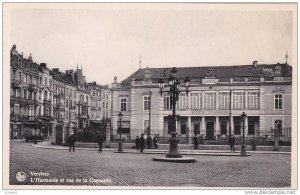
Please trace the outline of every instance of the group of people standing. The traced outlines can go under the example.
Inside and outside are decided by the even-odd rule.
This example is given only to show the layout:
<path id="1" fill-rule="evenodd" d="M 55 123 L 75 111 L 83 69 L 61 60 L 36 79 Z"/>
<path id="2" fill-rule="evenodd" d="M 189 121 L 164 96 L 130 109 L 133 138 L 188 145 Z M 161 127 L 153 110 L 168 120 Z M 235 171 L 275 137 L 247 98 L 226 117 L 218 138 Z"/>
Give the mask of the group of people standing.
<path id="1" fill-rule="evenodd" d="M 151 149 L 152 147 L 152 143 L 154 144 L 154 148 L 157 149 L 158 147 L 158 141 L 159 139 L 157 133 L 152 139 L 151 135 L 148 135 L 146 139 L 146 144 L 145 142 L 144 135 L 145 134 L 141 134 L 140 139 L 137 135 L 135 142 L 135 148 L 141 152 L 145 149 L 145 143 L 147 146 L 147 149 Z M 75 136 L 72 132 L 68 139 L 69 147 L 69 152 L 73 151 L 72 150 L 72 148 L 74 153 L 75 151 L 75 142 L 77 141 Z M 103 143 L 103 138 L 101 134 L 97 134 L 97 136 L 96 140 L 98 144 L 99 149 L 98 152 L 101 153 L 102 153 Z M 230 134 L 229 137 L 229 141 L 228 141 L 230 146 L 231 152 L 235 152 L 235 148 L 234 147 L 235 143 L 235 139 L 234 135 Z M 198 148 L 199 142 L 199 140 L 202 145 L 203 141 L 203 137 L 198 138 L 196 135 L 193 137 L 194 149 L 197 150 Z"/>
<path id="2" fill-rule="evenodd" d="M 145 134 L 141 134 L 141 135 L 140 139 L 138 135 L 136 138 L 135 143 L 136 144 L 135 148 L 138 150 L 139 150 L 139 148 L 142 153 L 145 148 L 145 144 L 148 146 L 147 147 L 147 149 L 151 149 L 152 147 L 152 143 L 154 144 L 154 148 L 157 149 L 158 147 L 158 135 L 155 135 L 153 139 L 152 139 L 151 135 L 148 135 L 146 139 L 146 143 L 145 142 L 144 135 Z"/>
<path id="3" fill-rule="evenodd" d="M 70 153 L 73 149 L 73 152 L 75 152 L 75 143 L 77 140 L 74 134 L 75 133 L 70 133 L 72 134 L 68 137 L 69 151 Z M 97 144 L 98 142 L 98 149 L 99 147 L 98 152 L 101 153 L 102 153 L 103 143 L 103 138 L 102 134 L 99 134 L 98 132 L 96 139 Z"/>

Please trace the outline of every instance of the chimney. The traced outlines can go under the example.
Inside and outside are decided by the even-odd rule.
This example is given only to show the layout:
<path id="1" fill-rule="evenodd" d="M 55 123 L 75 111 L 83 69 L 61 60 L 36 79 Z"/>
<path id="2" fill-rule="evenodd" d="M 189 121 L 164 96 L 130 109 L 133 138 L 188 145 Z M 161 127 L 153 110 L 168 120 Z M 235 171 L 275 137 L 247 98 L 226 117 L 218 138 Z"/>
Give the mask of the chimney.
<path id="1" fill-rule="evenodd" d="M 52 71 L 58 74 L 59 72 L 59 68 L 53 68 Z"/>
<path id="2" fill-rule="evenodd" d="M 69 71 L 67 70 L 65 72 L 67 76 L 69 73 Z"/>
<path id="3" fill-rule="evenodd" d="M 47 64 L 45 63 L 40 63 L 40 65 L 42 69 L 46 69 L 47 68 Z"/>
<path id="4" fill-rule="evenodd" d="M 257 67 L 257 61 L 253 61 L 253 67 Z"/>

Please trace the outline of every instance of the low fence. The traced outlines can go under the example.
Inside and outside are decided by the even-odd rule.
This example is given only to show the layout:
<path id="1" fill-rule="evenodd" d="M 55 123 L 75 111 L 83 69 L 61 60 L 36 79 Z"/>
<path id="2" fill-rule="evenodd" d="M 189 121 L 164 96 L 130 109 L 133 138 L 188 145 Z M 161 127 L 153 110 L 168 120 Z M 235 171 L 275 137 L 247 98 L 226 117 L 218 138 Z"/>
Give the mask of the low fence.
<path id="1" fill-rule="evenodd" d="M 269 130 L 265 131 L 265 134 L 260 136 L 246 136 L 245 141 L 246 145 L 253 145 L 270 146 L 274 145 L 274 137 L 275 133 L 274 129 L 270 128 Z M 208 139 L 203 135 L 197 135 L 198 141 L 199 144 L 216 145 L 228 145 L 228 139 L 229 139 L 228 135 L 218 135 L 213 137 L 213 139 Z M 279 145 L 284 146 L 291 146 L 291 128 L 284 128 L 280 130 L 278 135 Z M 79 140 L 85 142 L 96 142 L 95 137 L 96 139 L 96 133 L 92 132 L 93 131 L 83 132 L 79 135 Z M 193 144 L 194 136 L 190 137 L 185 135 L 178 135 L 179 144 Z M 121 134 L 121 138 L 124 143 L 134 143 L 136 137 L 133 137 L 129 134 Z M 168 144 L 171 137 L 170 135 L 166 136 L 162 136 L 158 135 L 160 144 Z M 239 145 L 242 143 L 243 137 L 240 135 L 235 135 L 235 144 Z M 110 142 L 118 142 L 120 138 L 119 133 L 118 135 L 110 135 Z M 143 134 L 146 142 L 147 133 Z M 151 134 L 152 139 L 156 134 Z M 152 130 L 153 133 L 158 131 Z"/>

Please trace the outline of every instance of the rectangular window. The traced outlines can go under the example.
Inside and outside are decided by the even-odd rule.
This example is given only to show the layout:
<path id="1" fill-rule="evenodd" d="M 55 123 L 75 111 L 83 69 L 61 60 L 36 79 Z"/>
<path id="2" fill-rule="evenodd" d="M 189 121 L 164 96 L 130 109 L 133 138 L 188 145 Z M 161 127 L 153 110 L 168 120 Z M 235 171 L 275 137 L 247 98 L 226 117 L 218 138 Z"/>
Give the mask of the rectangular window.
<path id="1" fill-rule="evenodd" d="M 202 97 L 200 93 L 191 93 L 191 109 L 201 109 L 201 101 L 202 101 L 201 97 Z"/>
<path id="2" fill-rule="evenodd" d="M 277 110 L 282 109 L 282 94 L 274 94 L 275 109 L 279 109 Z"/>
<path id="3" fill-rule="evenodd" d="M 84 102 L 84 95 L 80 95 L 80 101 L 83 102 Z"/>
<path id="4" fill-rule="evenodd" d="M 22 82 L 22 73 L 21 72 L 17 73 L 19 74 L 19 81 Z"/>
<path id="5" fill-rule="evenodd" d="M 102 99 L 105 99 L 105 94 L 103 92 Z"/>
<path id="6" fill-rule="evenodd" d="M 216 97 L 215 92 L 205 92 L 205 109 L 212 110 L 216 109 L 215 108 L 216 101 Z"/>
<path id="7" fill-rule="evenodd" d="M 68 109 L 68 100 L 66 100 L 66 106 Z"/>
<path id="8" fill-rule="evenodd" d="M 219 95 L 219 109 L 229 109 L 230 99 L 230 92 L 220 92 Z"/>
<path id="9" fill-rule="evenodd" d="M 105 102 L 103 102 L 103 106 L 101 107 L 105 108 Z"/>
<path id="10" fill-rule="evenodd" d="M 122 98 L 121 97 L 120 102 L 121 111 L 127 111 L 127 98 Z"/>
<path id="11" fill-rule="evenodd" d="M 179 108 L 180 110 L 184 110 L 188 109 L 188 98 L 186 94 L 187 93 L 181 93 L 179 96 L 179 102 L 178 100 L 179 104 Z"/>
<path id="12" fill-rule="evenodd" d="M 24 83 L 27 83 L 27 75 L 24 74 Z"/>
<path id="13" fill-rule="evenodd" d="M 236 109 L 244 109 L 245 107 L 245 93 L 243 92 L 233 92 L 233 108 Z"/>
<path id="14" fill-rule="evenodd" d="M 106 109 L 108 109 L 108 103 L 106 103 Z"/>
<path id="15" fill-rule="evenodd" d="M 164 108 L 167 110 L 172 109 L 171 105 L 170 96 L 164 96 Z"/>
<path id="16" fill-rule="evenodd" d="M 144 97 L 143 95 L 143 104 L 144 110 L 150 110 L 150 96 L 149 95 L 145 95 Z"/>
<path id="17" fill-rule="evenodd" d="M 248 95 L 248 108 L 251 109 L 259 109 L 259 92 L 250 92 L 249 90 Z"/>

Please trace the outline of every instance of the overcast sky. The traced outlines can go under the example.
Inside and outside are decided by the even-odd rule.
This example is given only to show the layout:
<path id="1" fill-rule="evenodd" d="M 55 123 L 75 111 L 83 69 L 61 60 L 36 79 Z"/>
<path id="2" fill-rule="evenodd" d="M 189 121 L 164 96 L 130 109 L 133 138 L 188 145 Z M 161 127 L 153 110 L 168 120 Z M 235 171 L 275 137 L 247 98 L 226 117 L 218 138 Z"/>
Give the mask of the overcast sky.
<path id="1" fill-rule="evenodd" d="M 292 51 L 292 13 L 281 9 L 279 4 L 276 11 L 270 11 L 265 7 L 236 9 L 228 4 L 226 8 L 214 7 L 206 7 L 202 4 L 174 4 L 170 7 L 166 4 L 146 6 L 146 4 L 141 5 L 135 4 L 132 8 L 118 4 L 108 5 L 99 4 L 95 5 L 89 4 L 89 9 L 81 4 L 76 4 L 76 9 L 70 9 L 71 4 L 50 7 L 43 3 L 42 7 L 28 7 L 11 9 L 11 14 L 6 18 L 10 20 L 9 37 L 9 50 L 15 43 L 19 52 L 23 52 L 27 58 L 30 52 L 37 63 L 46 62 L 49 68 L 59 67 L 63 72 L 67 69 L 75 69 L 77 65 L 82 66 L 83 72 L 89 82 L 94 81 L 100 84 L 112 84 L 115 74 L 120 82 L 139 68 L 139 54 L 141 54 L 142 67 L 202 66 L 251 64 L 254 59 L 261 63 L 270 63 L 285 62 L 285 55 L 288 50 L 290 60 Z"/>

